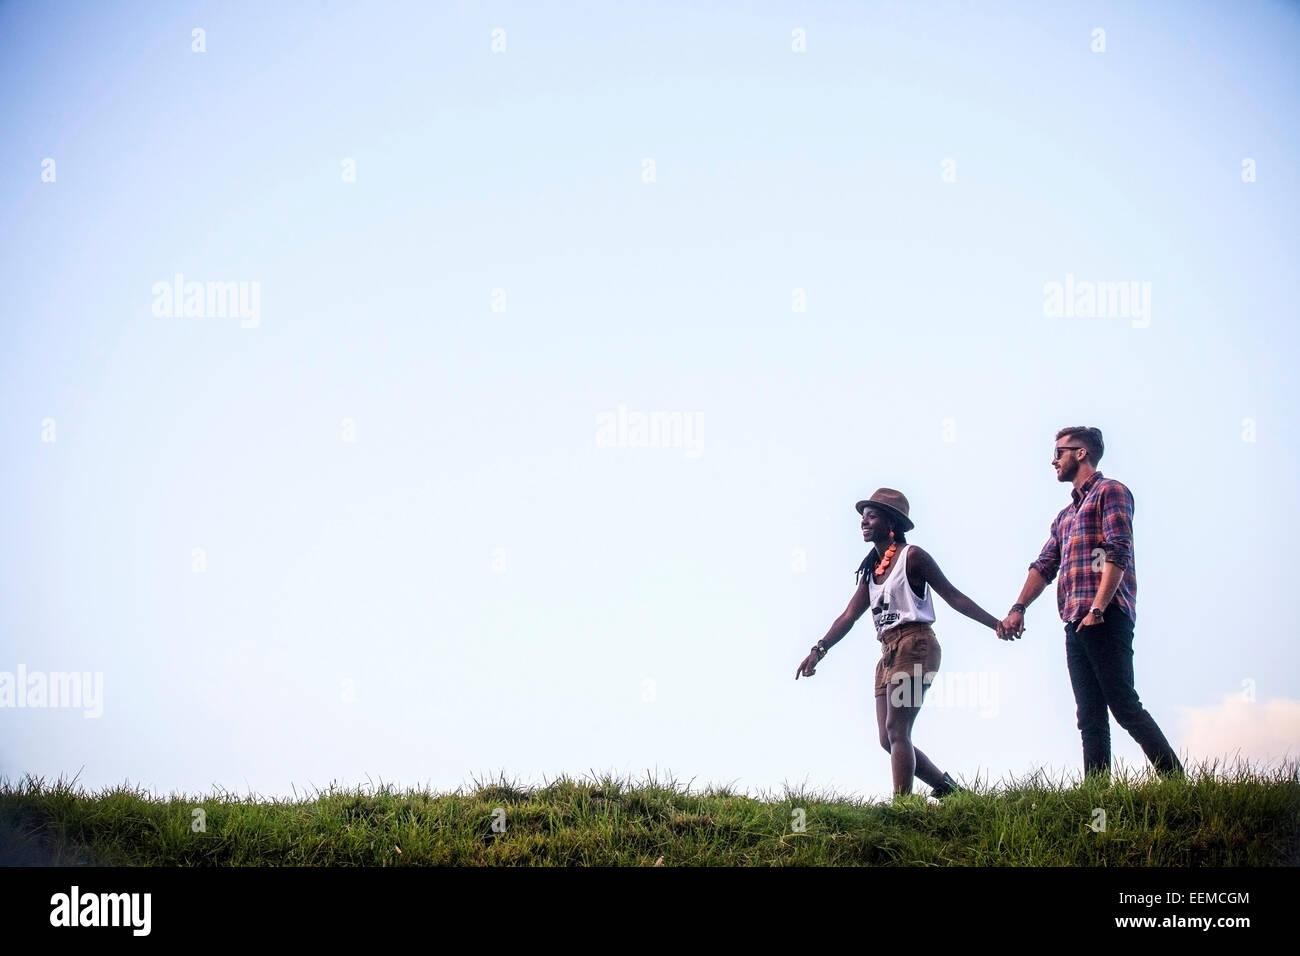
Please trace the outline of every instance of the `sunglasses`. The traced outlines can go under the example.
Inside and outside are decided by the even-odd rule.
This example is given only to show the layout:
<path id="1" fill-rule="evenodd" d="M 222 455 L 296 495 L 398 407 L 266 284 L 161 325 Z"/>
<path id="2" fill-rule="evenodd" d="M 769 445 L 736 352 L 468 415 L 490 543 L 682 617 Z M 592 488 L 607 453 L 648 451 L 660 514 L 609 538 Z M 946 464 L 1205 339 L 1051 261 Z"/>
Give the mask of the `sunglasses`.
<path id="1" fill-rule="evenodd" d="M 1058 447 L 1060 446 L 1054 448 L 1054 454 L 1052 460 L 1054 462 L 1058 460 L 1067 450 L 1079 450 L 1085 446 L 1072 446 Z"/>

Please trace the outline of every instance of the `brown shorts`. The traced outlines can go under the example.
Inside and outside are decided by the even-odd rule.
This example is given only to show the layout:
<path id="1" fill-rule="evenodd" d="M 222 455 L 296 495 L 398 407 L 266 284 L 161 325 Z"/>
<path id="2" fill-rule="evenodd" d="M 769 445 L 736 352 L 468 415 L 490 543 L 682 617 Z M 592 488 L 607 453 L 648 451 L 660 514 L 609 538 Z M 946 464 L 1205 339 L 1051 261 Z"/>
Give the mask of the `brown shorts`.
<path id="1" fill-rule="evenodd" d="M 903 680 L 920 675 L 926 685 L 931 683 L 940 666 L 941 652 L 939 643 L 930 625 L 921 623 L 908 622 L 885 631 L 881 640 L 882 656 L 875 669 L 875 696 L 885 695 L 891 685 L 896 686 Z"/>

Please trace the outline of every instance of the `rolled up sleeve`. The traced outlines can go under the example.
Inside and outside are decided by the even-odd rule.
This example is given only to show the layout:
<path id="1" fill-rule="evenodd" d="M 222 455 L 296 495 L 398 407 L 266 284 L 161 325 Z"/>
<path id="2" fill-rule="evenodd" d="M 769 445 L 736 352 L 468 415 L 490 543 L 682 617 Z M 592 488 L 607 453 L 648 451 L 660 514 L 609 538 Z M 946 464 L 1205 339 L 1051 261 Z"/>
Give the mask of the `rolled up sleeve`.
<path id="1" fill-rule="evenodd" d="M 1057 532 L 1059 519 L 1052 523 L 1050 535 L 1042 549 L 1038 558 L 1029 565 L 1029 570 L 1037 570 L 1046 583 L 1052 583 L 1059 569 L 1061 559 L 1059 541 Z"/>
<path id="2" fill-rule="evenodd" d="M 1132 562 L 1133 546 L 1132 518 L 1133 514 L 1133 497 L 1125 486 L 1115 483 L 1106 486 L 1102 491 L 1101 509 L 1102 523 L 1102 541 L 1100 546 L 1106 552 L 1106 561 L 1114 564 L 1122 570 L 1128 569 Z"/>

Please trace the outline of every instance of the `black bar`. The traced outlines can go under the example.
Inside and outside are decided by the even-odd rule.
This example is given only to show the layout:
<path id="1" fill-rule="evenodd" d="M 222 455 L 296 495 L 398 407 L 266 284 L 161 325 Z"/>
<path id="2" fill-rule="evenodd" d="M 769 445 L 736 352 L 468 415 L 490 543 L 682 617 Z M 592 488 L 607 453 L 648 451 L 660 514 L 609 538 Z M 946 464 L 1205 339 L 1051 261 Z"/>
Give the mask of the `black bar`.
<path id="1" fill-rule="evenodd" d="M 808 931 L 816 937 L 865 925 L 887 932 L 871 934 L 878 944 L 893 935 L 913 941 L 972 940 L 988 934 L 1040 932 L 1055 940 L 1119 939 L 1183 941 L 1194 935 L 1229 945 L 1263 929 L 1283 933 L 1295 925 L 1292 869 L 793 868 L 535 868 L 235 868 L 211 869 L 0 868 L 0 894 L 6 943 L 76 934 L 82 943 L 134 938 L 132 926 L 51 926 L 55 895 L 77 890 L 84 913 L 87 894 L 149 893 L 149 939 L 211 943 L 285 940 L 294 943 L 379 942 L 415 929 L 432 932 L 431 942 L 452 943 L 451 930 L 465 930 L 486 942 L 514 936 L 541 944 L 549 933 L 560 945 L 643 936 L 669 943 L 665 931 L 698 929 L 738 937 Z M 1198 927 L 1163 920 L 1246 918 L 1248 925 Z M 1155 926 L 1116 925 L 1125 918 L 1154 919 Z M 594 937 L 603 928 L 619 935 Z"/>

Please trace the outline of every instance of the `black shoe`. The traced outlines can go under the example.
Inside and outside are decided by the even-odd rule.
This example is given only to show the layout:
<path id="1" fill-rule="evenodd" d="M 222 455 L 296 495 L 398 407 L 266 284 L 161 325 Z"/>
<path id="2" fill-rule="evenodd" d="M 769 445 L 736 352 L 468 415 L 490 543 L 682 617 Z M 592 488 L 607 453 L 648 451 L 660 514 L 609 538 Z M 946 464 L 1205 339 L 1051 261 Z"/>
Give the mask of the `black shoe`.
<path id="1" fill-rule="evenodd" d="M 958 793 L 969 793 L 970 791 L 958 784 L 946 771 L 939 786 L 932 788 L 931 795 L 936 798 L 941 798 Z"/>

